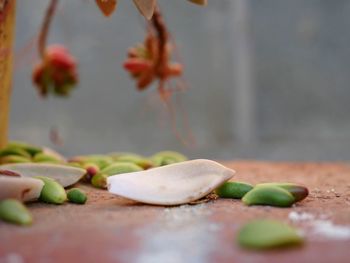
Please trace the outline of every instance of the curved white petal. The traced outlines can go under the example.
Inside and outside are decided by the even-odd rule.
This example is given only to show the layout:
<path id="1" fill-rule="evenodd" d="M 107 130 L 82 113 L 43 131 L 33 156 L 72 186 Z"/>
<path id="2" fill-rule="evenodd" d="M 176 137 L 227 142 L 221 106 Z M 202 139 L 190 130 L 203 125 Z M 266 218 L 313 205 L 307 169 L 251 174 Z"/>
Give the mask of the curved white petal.
<path id="1" fill-rule="evenodd" d="M 107 185 L 109 192 L 140 202 L 159 205 L 175 205 L 182 204 L 197 200 L 205 196 L 226 181 L 233 177 L 235 171 L 231 170 L 216 162 L 210 160 L 198 159 L 174 164 L 161 167 L 139 172 L 116 175 L 107 178 Z"/>
<path id="2" fill-rule="evenodd" d="M 6 170 L 14 172 L 18 174 L 22 177 L 28 177 L 43 176 L 48 177 L 54 179 L 64 187 L 67 187 L 76 183 L 83 177 L 86 171 L 83 169 L 61 165 L 52 164 L 36 163 L 19 163 L 17 164 L 8 164 L 0 166 L 0 170 Z"/>
<path id="3" fill-rule="evenodd" d="M 41 180 L 36 179 L 32 178 L 14 177 L 10 176 L 0 176 L 0 200 L 11 198 L 17 199 L 24 202 L 37 200 L 39 197 L 44 184 Z"/>

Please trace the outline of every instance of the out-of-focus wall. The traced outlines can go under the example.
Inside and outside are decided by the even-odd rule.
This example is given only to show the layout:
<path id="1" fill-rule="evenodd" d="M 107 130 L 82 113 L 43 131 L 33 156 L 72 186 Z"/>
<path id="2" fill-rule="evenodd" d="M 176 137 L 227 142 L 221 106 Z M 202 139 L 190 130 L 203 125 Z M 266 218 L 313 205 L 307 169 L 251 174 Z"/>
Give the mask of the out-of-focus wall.
<path id="1" fill-rule="evenodd" d="M 80 84 L 69 99 L 49 98 L 45 101 L 37 96 L 30 79 L 31 69 L 37 58 L 35 46 L 24 54 L 18 52 L 13 93 L 11 123 L 11 138 L 52 146 L 67 155 L 84 153 L 118 151 L 131 151 L 147 154 L 164 149 L 175 149 L 186 153 L 193 157 L 223 158 L 228 159 L 236 158 L 336 160 L 350 158 L 350 121 L 348 116 L 350 92 L 348 85 L 350 78 L 348 73 L 350 49 L 349 42 L 350 2 L 345 0 L 334 1 L 322 0 L 313 1 L 239 0 L 210 1 L 208 8 L 200 8 L 182 1 L 159 0 L 171 32 L 175 37 L 181 60 L 186 66 L 185 78 L 190 87 L 184 94 L 180 94 L 181 103 L 177 116 L 184 108 L 197 144 L 190 148 L 184 147 L 173 134 L 167 113 L 153 89 L 144 93 L 138 93 L 128 75 L 121 67 L 128 47 L 143 40 L 145 23 L 130 1 L 120 1 L 117 12 L 109 19 L 104 18 L 97 9 L 93 1 L 76 1 L 62 0 L 52 26 L 49 43 L 65 43 L 79 60 Z M 36 36 L 48 1 L 44 0 L 20 1 L 18 2 L 16 48 L 19 52 Z M 240 30 L 244 30 L 243 34 L 249 41 L 249 66 L 243 69 L 252 78 L 248 101 L 241 105 L 237 100 L 244 90 L 240 83 L 239 65 L 246 63 L 245 56 L 240 56 L 239 64 L 235 59 L 241 50 L 239 38 L 243 36 Z M 50 144 L 49 133 L 52 127 L 57 127 L 65 145 L 57 147 Z M 236 135 L 237 125 L 251 122 L 248 140 Z M 246 2 L 243 22 L 237 22 L 235 9 L 238 2 Z M 241 114 L 240 110 L 252 109 L 252 116 Z M 239 120 L 243 117 L 250 120 Z"/>

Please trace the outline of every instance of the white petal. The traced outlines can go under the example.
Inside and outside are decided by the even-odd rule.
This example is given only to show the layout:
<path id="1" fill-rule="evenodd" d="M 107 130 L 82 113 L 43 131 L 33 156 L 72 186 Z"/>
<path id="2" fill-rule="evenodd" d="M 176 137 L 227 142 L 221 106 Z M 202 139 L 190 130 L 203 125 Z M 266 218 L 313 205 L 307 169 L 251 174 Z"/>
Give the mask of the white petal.
<path id="1" fill-rule="evenodd" d="M 36 163 L 19 163 L 17 164 L 8 164 L 0 166 L 0 170 L 6 170 L 14 172 L 18 174 L 22 177 L 28 177 L 43 176 L 48 177 L 54 179 L 64 187 L 67 187 L 76 183 L 83 177 L 86 171 L 83 169 L 61 165 L 52 164 Z"/>
<path id="2" fill-rule="evenodd" d="M 0 200 L 11 198 L 17 199 L 24 202 L 37 200 L 39 197 L 44 184 L 41 180 L 36 179 L 32 178 L 14 177 L 10 176 L 0 176 Z"/>
<path id="3" fill-rule="evenodd" d="M 226 181 L 230 179 L 234 175 L 235 171 L 231 170 L 216 162 L 210 160 L 198 159 L 174 164 L 161 167 L 139 172 L 116 175 L 107 178 L 107 183 L 109 192 L 137 201 L 145 203 L 161 205 L 175 205 L 182 204 L 197 200 L 205 196 Z"/>

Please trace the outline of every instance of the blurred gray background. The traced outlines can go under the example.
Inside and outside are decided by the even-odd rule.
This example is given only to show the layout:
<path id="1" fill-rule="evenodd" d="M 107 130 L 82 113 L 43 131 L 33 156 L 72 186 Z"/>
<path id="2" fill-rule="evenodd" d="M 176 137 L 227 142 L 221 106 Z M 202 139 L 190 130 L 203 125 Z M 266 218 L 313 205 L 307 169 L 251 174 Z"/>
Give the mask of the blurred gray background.
<path id="1" fill-rule="evenodd" d="M 15 70 L 10 132 L 12 138 L 50 146 L 67 155 L 121 151 L 129 151 L 148 154 L 165 149 L 171 149 L 183 152 L 194 158 L 199 157 L 222 159 L 252 158 L 278 160 L 350 160 L 350 120 L 348 115 L 350 110 L 350 68 L 350 1 L 308 0 L 281 1 L 277 0 L 230 0 L 210 1 L 208 8 L 201 8 L 181 0 L 159 0 L 169 28 L 176 39 L 177 47 L 186 68 L 185 78 L 190 87 L 185 93 L 179 94 L 181 105 L 177 107 L 179 119 L 184 110 L 197 143 L 187 148 L 174 136 L 167 111 L 158 98 L 154 87 L 143 93 L 137 92 L 132 81 L 122 67 L 127 48 L 143 40 L 145 24 L 130 0 L 120 1 L 117 12 L 109 19 L 102 17 L 93 0 L 61 0 L 50 34 L 49 43 L 64 43 L 79 60 L 80 83 L 69 99 L 49 98 L 45 100 L 39 98 L 31 82 L 31 68 L 37 60 L 35 45 L 23 54 L 19 52 L 37 35 L 48 0 L 18 0 L 16 44 L 17 56 Z M 65 143 L 60 146 L 53 145 L 48 136 L 52 128 L 56 128 Z"/>

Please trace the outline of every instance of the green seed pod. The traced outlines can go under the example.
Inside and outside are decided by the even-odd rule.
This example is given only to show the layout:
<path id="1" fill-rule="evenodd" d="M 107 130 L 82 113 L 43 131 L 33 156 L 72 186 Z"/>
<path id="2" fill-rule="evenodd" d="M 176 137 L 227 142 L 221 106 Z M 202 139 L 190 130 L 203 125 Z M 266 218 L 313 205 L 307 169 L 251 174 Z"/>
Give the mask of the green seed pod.
<path id="1" fill-rule="evenodd" d="M 41 192 L 39 199 L 40 200 L 47 203 L 56 204 L 60 204 L 64 203 L 67 199 L 67 196 L 65 190 L 62 185 L 61 185 L 56 181 L 50 178 L 42 176 L 38 176 L 34 178 L 36 178 L 41 180 L 44 182 L 44 186 Z"/>
<path id="2" fill-rule="evenodd" d="M 73 203 L 80 204 L 85 204 L 87 200 L 87 196 L 86 196 L 85 192 L 78 188 L 73 188 L 69 190 L 68 189 L 67 194 L 68 200 Z"/>
<path id="3" fill-rule="evenodd" d="M 7 147 L 0 151 L 0 157 L 9 156 L 9 155 L 18 156 L 24 157 L 30 159 L 31 157 L 31 155 L 26 151 L 20 148 L 16 148 L 8 146 Z"/>
<path id="4" fill-rule="evenodd" d="M 17 163 L 27 163 L 31 162 L 31 160 L 25 157 L 20 156 L 16 155 L 7 155 L 9 156 L 0 157 L 0 164 L 4 164 Z"/>
<path id="5" fill-rule="evenodd" d="M 307 197 L 309 193 L 308 188 L 307 188 L 304 186 L 292 183 L 263 183 L 261 184 L 257 184 L 256 187 L 265 186 L 273 186 L 280 187 L 286 190 L 292 194 L 295 199 L 295 202 L 301 201 Z"/>
<path id="6" fill-rule="evenodd" d="M 216 193 L 219 197 L 224 198 L 229 198 L 240 199 L 248 192 L 253 189 L 253 186 L 247 183 L 241 182 L 227 182 L 215 190 Z"/>
<path id="7" fill-rule="evenodd" d="M 81 163 L 75 162 L 69 162 L 65 165 L 77 168 L 84 168 L 83 165 L 79 164 Z"/>
<path id="8" fill-rule="evenodd" d="M 108 156 L 112 157 L 114 161 L 119 161 L 120 158 L 133 158 L 140 159 L 144 158 L 144 157 L 138 154 L 136 154 L 128 152 L 111 152 L 113 153 L 109 153 Z"/>
<path id="9" fill-rule="evenodd" d="M 42 148 L 32 145 L 22 142 L 16 141 L 12 141 L 7 145 L 10 147 L 16 148 L 20 148 L 24 150 L 30 154 L 32 156 L 43 151 Z"/>
<path id="10" fill-rule="evenodd" d="M 91 175 L 92 176 L 98 173 L 100 170 L 99 166 L 94 163 L 85 163 L 82 165 L 85 170 L 86 168 L 87 173 Z"/>
<path id="11" fill-rule="evenodd" d="M 139 166 L 133 163 L 127 162 L 117 162 L 108 166 L 101 170 L 102 175 L 103 174 L 105 174 L 108 176 L 120 174 L 125 173 L 136 172 L 144 170 Z"/>
<path id="12" fill-rule="evenodd" d="M 1 219 L 7 222 L 20 225 L 28 225 L 32 224 L 32 217 L 30 213 L 26 207 L 19 201 L 14 199 L 5 199 L 7 200 L 0 201 L 0 219 Z"/>
<path id="13" fill-rule="evenodd" d="M 255 220 L 246 224 L 239 230 L 238 237 L 238 243 L 243 247 L 251 249 L 269 249 L 285 247 L 293 246 L 302 244 L 304 239 L 299 235 L 295 229 L 288 225 L 278 221 L 265 219 L 261 220 Z"/>
<path id="14" fill-rule="evenodd" d="M 163 152 L 159 152 L 152 156 L 151 156 L 150 160 L 154 163 L 154 166 L 162 166 L 174 163 L 176 163 L 188 160 L 189 159 L 185 156 L 177 152 L 171 151 L 161 151 Z"/>
<path id="15" fill-rule="evenodd" d="M 102 169 L 110 164 L 114 162 L 112 157 L 105 155 L 87 155 L 85 156 L 77 156 L 70 159 L 71 162 L 78 162 L 84 165 L 86 163 L 92 163 L 96 165 L 101 169 Z"/>
<path id="16" fill-rule="evenodd" d="M 94 175 L 91 180 L 91 184 L 95 187 L 97 188 L 106 189 L 107 187 L 107 177 L 109 177 L 105 174 L 103 174 L 99 173 L 99 174 Z"/>
<path id="17" fill-rule="evenodd" d="M 290 193 L 286 190 L 282 188 L 274 186 L 261 186 L 259 187 L 255 187 L 245 195 L 242 199 L 243 203 L 249 206 L 252 205 L 267 205 L 281 207 L 290 207 L 295 201 L 295 200 L 291 193 Z"/>
<path id="18" fill-rule="evenodd" d="M 43 153 L 37 153 L 33 158 L 33 162 L 40 163 L 50 163 L 57 164 L 61 163 L 61 160 L 57 159 L 56 157 L 49 154 Z"/>
<path id="19" fill-rule="evenodd" d="M 84 176 L 83 181 L 90 183 L 91 183 L 91 181 L 92 177 L 99 173 L 100 169 L 96 164 L 92 163 L 84 163 L 81 165 L 83 169 L 85 169 L 86 172 Z"/>
<path id="20" fill-rule="evenodd" d="M 128 162 L 133 163 L 143 168 L 144 169 L 148 169 L 152 167 L 153 167 L 153 162 L 150 160 L 149 160 L 142 156 L 135 154 L 122 154 L 124 155 L 120 155 L 116 160 L 118 162 Z"/>

